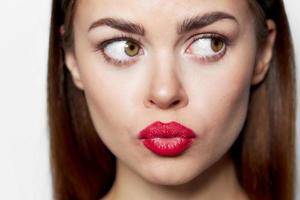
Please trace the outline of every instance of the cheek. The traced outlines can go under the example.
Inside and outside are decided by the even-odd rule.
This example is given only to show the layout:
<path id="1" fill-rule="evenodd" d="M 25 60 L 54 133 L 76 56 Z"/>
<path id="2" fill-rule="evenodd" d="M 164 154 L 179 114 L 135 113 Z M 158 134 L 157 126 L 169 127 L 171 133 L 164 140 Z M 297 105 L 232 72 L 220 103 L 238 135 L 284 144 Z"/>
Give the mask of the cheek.
<path id="1" fill-rule="evenodd" d="M 241 45 L 233 50 L 228 52 L 227 56 L 218 63 L 213 65 L 210 69 L 203 70 L 204 72 L 199 73 L 200 77 L 190 84 L 193 89 L 191 93 L 193 97 L 192 105 L 195 109 L 193 111 L 195 116 L 198 116 L 199 121 L 199 130 L 203 133 L 202 138 L 205 144 L 201 144 L 208 154 L 219 155 L 227 150 L 233 143 L 243 127 L 247 112 L 252 73 L 255 62 L 255 46 L 248 44 L 248 48 L 245 48 L 246 44 L 245 45 Z M 243 48 L 248 50 L 242 50 Z"/>
<path id="2" fill-rule="evenodd" d="M 125 89 L 125 86 L 116 82 L 113 83 L 113 79 L 106 79 L 105 76 L 98 76 L 94 75 L 95 79 L 90 76 L 88 81 L 85 84 L 85 94 L 89 111 L 95 128 L 99 136 L 104 143 L 110 150 L 114 155 L 119 155 L 120 151 L 122 152 L 126 145 L 132 145 L 132 134 L 127 130 L 129 130 L 128 126 L 131 124 L 129 120 L 131 113 L 129 110 L 128 100 L 131 98 L 128 93 L 129 91 Z"/>
<path id="3" fill-rule="evenodd" d="M 103 141 L 115 155 L 116 155 L 125 149 L 125 145 L 129 145 L 133 143 L 132 137 L 134 137 L 130 132 L 132 124 L 132 119 L 136 119 L 135 115 L 137 106 L 135 98 L 137 89 L 141 84 L 137 82 L 137 74 L 141 73 L 136 70 L 134 74 L 131 69 L 124 69 L 107 64 L 102 59 L 100 54 L 88 50 L 90 49 L 78 40 L 77 62 L 79 67 L 81 80 L 84 86 L 84 91 L 90 115 L 96 130 Z"/>
<path id="4" fill-rule="evenodd" d="M 226 76 L 212 82 L 215 83 L 211 86 L 209 91 L 207 90 L 205 91 L 206 93 L 205 97 L 206 101 L 205 110 L 207 114 L 206 117 L 208 127 L 206 128 L 210 131 L 214 132 L 219 133 L 221 137 L 231 137 L 231 134 L 235 134 L 239 133 L 245 118 L 247 109 L 249 94 L 249 90 L 250 86 L 249 81 L 249 76 L 236 76 Z"/>
<path id="5" fill-rule="evenodd" d="M 131 112 L 129 111 L 130 107 L 129 103 L 131 98 L 130 94 L 133 92 L 128 90 L 128 85 L 122 81 L 127 78 L 118 78 L 109 76 L 106 71 L 101 71 L 102 74 L 97 73 L 85 74 L 89 77 L 84 81 L 85 87 L 85 94 L 88 106 L 91 116 L 94 125 L 97 131 L 101 138 L 106 143 L 116 142 L 118 140 L 123 141 L 128 139 L 127 127 L 123 127 L 130 124 L 128 120 Z"/>

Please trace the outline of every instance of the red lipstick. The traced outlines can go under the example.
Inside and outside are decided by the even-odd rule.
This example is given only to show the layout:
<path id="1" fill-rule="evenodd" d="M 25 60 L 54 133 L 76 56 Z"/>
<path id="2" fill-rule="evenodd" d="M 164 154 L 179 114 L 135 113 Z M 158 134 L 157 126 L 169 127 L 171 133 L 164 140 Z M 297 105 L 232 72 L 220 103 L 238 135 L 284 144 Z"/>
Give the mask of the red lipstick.
<path id="1" fill-rule="evenodd" d="M 158 121 L 151 124 L 142 130 L 139 134 L 139 139 L 143 142 L 144 146 L 154 153 L 161 156 L 177 156 L 181 154 L 190 147 L 193 141 L 196 136 L 194 132 L 190 129 L 176 122 L 164 123 Z"/>

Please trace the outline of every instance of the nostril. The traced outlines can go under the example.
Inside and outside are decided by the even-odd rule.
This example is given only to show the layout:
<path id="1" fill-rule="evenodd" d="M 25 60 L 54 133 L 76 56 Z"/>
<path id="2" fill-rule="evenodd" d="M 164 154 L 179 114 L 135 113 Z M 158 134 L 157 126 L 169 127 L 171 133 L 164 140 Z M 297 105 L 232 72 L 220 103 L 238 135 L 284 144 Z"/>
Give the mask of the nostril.
<path id="1" fill-rule="evenodd" d="M 174 106 L 177 105 L 180 101 L 181 100 L 177 100 L 175 101 L 170 105 Z"/>
<path id="2" fill-rule="evenodd" d="M 176 100 L 177 101 L 173 101 L 171 104 L 169 101 L 168 107 L 173 107 L 179 104 L 180 102 L 180 100 Z M 153 102 L 155 101 L 151 100 L 150 99 L 149 104 L 154 105 L 161 106 L 163 107 L 162 103 L 161 105 L 159 105 L 158 102 Z M 167 106 L 166 103 L 165 106 Z"/>

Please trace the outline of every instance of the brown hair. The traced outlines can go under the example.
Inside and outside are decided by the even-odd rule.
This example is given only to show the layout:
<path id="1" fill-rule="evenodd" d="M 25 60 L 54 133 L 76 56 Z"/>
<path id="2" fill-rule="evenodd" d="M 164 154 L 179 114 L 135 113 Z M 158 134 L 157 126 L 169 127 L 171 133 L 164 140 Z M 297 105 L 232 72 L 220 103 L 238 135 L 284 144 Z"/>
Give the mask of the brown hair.
<path id="1" fill-rule="evenodd" d="M 292 200 L 294 194 L 295 138 L 295 69 L 293 51 L 289 27 L 282 0 L 248 0 L 256 18 L 258 30 L 257 34 L 259 43 L 263 41 L 265 27 L 264 20 L 268 18 L 274 20 L 277 26 L 277 35 L 275 43 L 274 52 L 269 71 L 263 82 L 251 88 L 251 93 L 247 118 L 243 129 L 239 137 L 231 149 L 231 154 L 235 163 L 237 173 L 240 183 L 251 199 L 256 200 Z M 72 24 L 74 12 L 74 0 L 53 0 L 52 5 L 48 68 L 48 116 L 50 132 L 50 146 L 54 196 L 55 200 L 68 200 L 72 199 L 93 200 L 103 197 L 111 187 L 115 177 L 115 158 L 102 142 L 92 124 L 83 91 L 77 89 L 73 83 L 72 78 L 64 63 L 64 49 L 73 47 L 73 35 Z M 60 28 L 64 24 L 65 32 L 63 39 L 60 33 Z"/>

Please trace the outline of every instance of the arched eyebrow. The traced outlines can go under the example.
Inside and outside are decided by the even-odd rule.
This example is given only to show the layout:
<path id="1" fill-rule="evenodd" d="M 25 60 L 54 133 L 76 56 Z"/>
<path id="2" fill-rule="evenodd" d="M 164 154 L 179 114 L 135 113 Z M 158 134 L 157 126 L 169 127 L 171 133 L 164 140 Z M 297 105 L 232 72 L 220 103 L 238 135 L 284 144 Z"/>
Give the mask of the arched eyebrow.
<path id="1" fill-rule="evenodd" d="M 223 19 L 229 19 L 234 21 L 238 23 L 237 19 L 233 16 L 227 13 L 223 12 L 210 12 L 212 13 L 207 13 L 201 16 L 198 15 L 193 17 L 184 19 L 181 23 L 178 23 L 177 28 L 177 34 L 180 35 L 191 31 L 196 29 L 200 29 L 211 24 Z M 88 31 L 92 31 L 91 30 L 100 26 L 105 26 L 105 25 L 110 27 L 121 31 L 139 35 L 144 36 L 145 36 L 146 32 L 144 27 L 140 24 L 135 23 L 128 21 L 124 19 L 116 18 L 112 18 L 108 17 L 110 18 L 102 18 L 92 23 L 89 27 Z"/>
<path id="2" fill-rule="evenodd" d="M 90 31 L 95 28 L 101 26 L 105 26 L 105 25 L 118 30 L 125 32 L 136 34 L 144 36 L 145 34 L 145 30 L 142 25 L 131 22 L 123 19 L 115 18 L 102 18 L 92 23 L 88 30 L 89 31 Z"/>
<path id="3" fill-rule="evenodd" d="M 217 21 L 224 19 L 229 19 L 234 21 L 237 23 L 238 23 L 237 19 L 233 16 L 227 13 L 223 12 L 214 12 L 210 13 L 207 13 L 201 16 L 196 16 L 189 18 L 186 19 L 181 23 L 177 26 L 177 34 L 181 35 L 182 34 L 189 32 L 196 29 L 200 29 L 204 27 L 214 23 Z"/>

